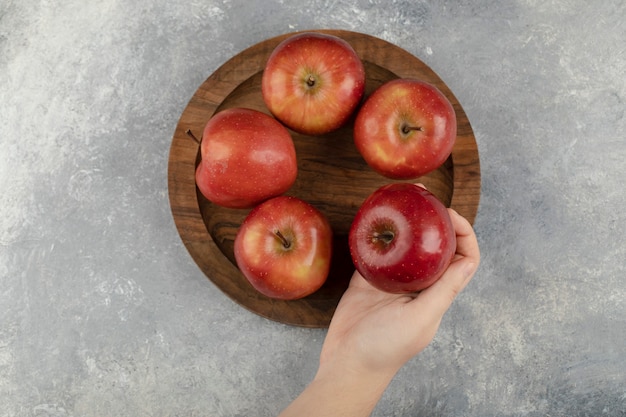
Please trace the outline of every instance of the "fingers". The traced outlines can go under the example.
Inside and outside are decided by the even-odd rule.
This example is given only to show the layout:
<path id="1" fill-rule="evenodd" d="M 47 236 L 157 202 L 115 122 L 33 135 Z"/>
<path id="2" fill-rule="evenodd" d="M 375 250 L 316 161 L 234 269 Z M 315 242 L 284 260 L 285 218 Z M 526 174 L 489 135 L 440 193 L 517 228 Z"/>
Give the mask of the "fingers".
<path id="1" fill-rule="evenodd" d="M 457 248 L 455 256 L 449 267 L 439 280 L 430 287 L 421 292 L 414 302 L 419 305 L 420 313 L 432 315 L 432 319 L 439 320 L 448 309 L 460 291 L 464 289 L 475 273 L 479 265 L 480 255 L 478 244 L 473 228 L 468 221 L 453 210 L 449 209 L 451 218 L 457 237 Z"/>
<path id="2" fill-rule="evenodd" d="M 448 210 L 455 232 L 457 240 L 456 258 L 460 257 L 467 257 L 477 264 L 479 263 L 480 257 L 480 252 L 476 236 L 474 230 L 469 221 L 460 215 L 453 209 L 449 208 Z"/>
<path id="3" fill-rule="evenodd" d="M 456 297 L 463 289 L 471 279 L 477 268 L 477 264 L 471 261 L 467 258 L 462 258 L 452 263 L 448 269 L 441 278 L 430 287 L 421 292 L 415 302 L 421 305 L 420 310 L 426 314 L 432 315 L 434 319 L 440 319 L 449 308 Z"/>

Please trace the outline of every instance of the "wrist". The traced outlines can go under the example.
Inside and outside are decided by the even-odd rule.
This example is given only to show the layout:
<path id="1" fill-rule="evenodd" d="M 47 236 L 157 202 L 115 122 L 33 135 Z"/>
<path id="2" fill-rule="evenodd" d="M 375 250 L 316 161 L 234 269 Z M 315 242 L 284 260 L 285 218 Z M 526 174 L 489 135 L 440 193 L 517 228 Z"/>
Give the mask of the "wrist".
<path id="1" fill-rule="evenodd" d="M 346 378 L 357 379 L 363 379 L 375 381 L 384 381 L 388 384 L 402 366 L 404 362 L 396 364 L 382 358 L 374 359 L 362 359 L 361 356 L 343 352 L 333 351 L 322 349 L 318 371 L 316 377 L 323 377 L 328 374 L 336 377 L 340 375 Z"/>
<path id="2" fill-rule="evenodd" d="M 354 366 L 346 362 L 340 363 L 326 363 L 320 366 L 311 384 L 318 384 L 328 386 L 333 386 L 339 396 L 347 396 L 351 399 L 357 399 L 362 405 L 373 409 L 376 404 L 397 372 L 393 369 L 367 369 L 362 367 Z"/>
<path id="3" fill-rule="evenodd" d="M 280 417 L 306 417 L 310 416 L 323 417 L 347 416 L 356 417 L 365 417 L 370 416 L 392 378 L 393 374 L 363 371 L 348 367 L 344 363 L 331 366 L 327 363 L 319 368 L 315 377 L 299 397 L 295 400 L 281 413 Z"/>

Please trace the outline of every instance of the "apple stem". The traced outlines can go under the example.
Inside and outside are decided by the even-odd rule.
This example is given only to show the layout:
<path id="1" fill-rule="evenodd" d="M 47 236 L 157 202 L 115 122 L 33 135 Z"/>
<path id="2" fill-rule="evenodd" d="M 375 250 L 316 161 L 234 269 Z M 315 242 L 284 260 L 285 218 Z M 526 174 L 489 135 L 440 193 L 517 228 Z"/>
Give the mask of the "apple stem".
<path id="1" fill-rule="evenodd" d="M 412 126 L 404 125 L 401 130 L 402 130 L 402 133 L 407 134 L 412 131 L 423 131 L 423 128 L 421 127 Z"/>
<path id="2" fill-rule="evenodd" d="M 315 85 L 316 81 L 314 76 L 313 75 L 309 75 L 309 78 L 307 80 L 307 84 L 309 87 L 313 87 Z"/>
<path id="3" fill-rule="evenodd" d="M 291 242 L 279 231 L 281 230 L 277 230 L 274 232 L 277 237 L 278 237 L 282 244 L 284 248 L 285 249 L 289 249 L 291 246 Z"/>
<path id="4" fill-rule="evenodd" d="M 386 245 L 390 244 L 393 240 L 395 236 L 395 234 L 391 231 L 386 231 L 379 233 L 377 232 L 373 233 L 372 237 L 372 241 L 374 242 L 381 241 Z"/>
<path id="5" fill-rule="evenodd" d="M 190 129 L 188 129 L 185 133 L 190 137 L 197 143 L 200 144 L 201 142 L 201 140 L 196 137 Z"/>

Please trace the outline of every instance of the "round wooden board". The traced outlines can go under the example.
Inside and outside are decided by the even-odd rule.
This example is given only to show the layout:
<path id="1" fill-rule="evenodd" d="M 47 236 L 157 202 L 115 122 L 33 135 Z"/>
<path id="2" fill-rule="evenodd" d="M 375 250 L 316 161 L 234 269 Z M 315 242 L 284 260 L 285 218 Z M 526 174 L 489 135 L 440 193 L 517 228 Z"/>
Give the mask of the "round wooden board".
<path id="1" fill-rule="evenodd" d="M 291 132 L 296 146 L 299 173 L 296 182 L 287 194 L 299 197 L 320 209 L 329 219 L 335 236 L 332 266 L 327 283 L 315 293 L 300 300 L 283 301 L 267 298 L 253 289 L 237 268 L 233 253 L 233 244 L 238 227 L 249 211 L 221 208 L 207 201 L 197 190 L 195 183 L 195 168 L 200 158 L 199 145 L 185 133 L 190 129 L 198 137 L 211 116 L 219 110 L 234 107 L 247 107 L 269 113 L 262 99 L 260 84 L 265 62 L 277 44 L 294 33 L 288 33 L 256 44 L 228 60 L 200 86 L 181 115 L 171 144 L 168 168 L 168 186 L 171 209 L 176 226 L 184 244 L 199 267 L 214 284 L 240 305 L 264 317 L 287 324 L 309 327 L 327 327 L 354 270 L 347 245 L 348 231 L 355 213 L 364 199 L 380 186 L 394 182 L 373 172 L 358 153 L 352 139 L 351 122 L 339 130 L 325 136 L 311 137 Z M 448 97 L 456 111 L 458 127 L 457 139 L 450 158 L 436 171 L 413 181 L 422 183 L 448 206 L 453 208 L 473 223 L 478 207 L 480 195 L 480 170 L 478 150 L 472 128 L 464 111 L 446 84 L 424 63 L 406 51 L 386 41 L 361 33 L 337 30 L 318 30 L 342 38 L 351 44 L 364 63 L 366 72 L 366 96 L 383 83 L 394 78 L 418 78 L 432 83 Z"/>

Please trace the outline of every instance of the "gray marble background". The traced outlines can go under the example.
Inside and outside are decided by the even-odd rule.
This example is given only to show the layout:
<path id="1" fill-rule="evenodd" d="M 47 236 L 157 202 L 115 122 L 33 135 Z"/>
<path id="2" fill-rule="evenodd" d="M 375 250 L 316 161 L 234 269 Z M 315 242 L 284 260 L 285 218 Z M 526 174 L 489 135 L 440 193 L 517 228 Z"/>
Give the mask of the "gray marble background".
<path id="1" fill-rule="evenodd" d="M 274 416 L 303 389 L 314 373 L 325 331 L 287 326 L 258 317 L 233 303 L 202 274 L 180 241 L 170 213 L 167 186 L 168 150 L 178 118 L 198 86 L 229 57 L 264 39 L 287 32 L 315 28 L 337 28 L 367 33 L 397 44 L 429 64 L 450 87 L 464 107 L 475 130 L 482 163 L 482 199 L 475 225 L 484 257 L 478 275 L 449 311 L 434 342 L 397 375 L 373 414 L 379 416 L 626 416 L 626 211 L 626 133 L 626 2 L 617 0 L 389 1 L 184 0 L 180 1 L 0 0 L 0 416 Z"/>

